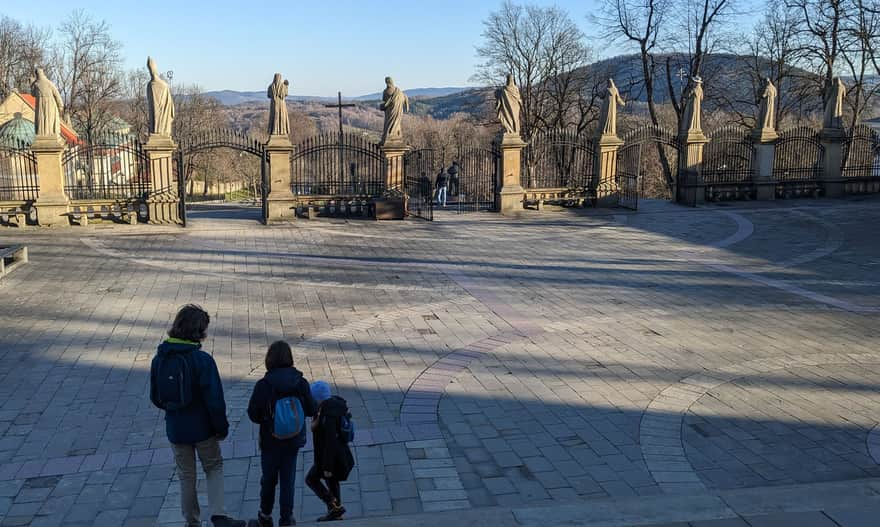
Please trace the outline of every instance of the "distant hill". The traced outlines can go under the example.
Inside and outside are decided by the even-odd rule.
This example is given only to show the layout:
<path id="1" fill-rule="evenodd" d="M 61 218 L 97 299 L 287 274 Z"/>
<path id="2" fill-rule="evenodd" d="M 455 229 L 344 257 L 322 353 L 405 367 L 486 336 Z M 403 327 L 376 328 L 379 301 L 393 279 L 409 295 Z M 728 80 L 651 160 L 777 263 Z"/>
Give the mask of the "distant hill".
<path id="1" fill-rule="evenodd" d="M 267 98 L 266 91 L 244 91 L 221 90 L 206 92 L 205 95 L 213 98 L 223 105 L 230 106 L 255 102 L 264 102 Z M 411 99 L 427 99 L 446 96 L 468 90 L 468 88 L 460 87 L 444 87 L 442 88 L 417 88 L 405 91 Z M 336 102 L 337 96 L 320 96 L 290 95 L 287 100 L 299 102 Z M 358 101 L 372 101 L 381 99 L 381 92 L 374 93 L 351 98 L 343 96 L 343 100 Z"/>

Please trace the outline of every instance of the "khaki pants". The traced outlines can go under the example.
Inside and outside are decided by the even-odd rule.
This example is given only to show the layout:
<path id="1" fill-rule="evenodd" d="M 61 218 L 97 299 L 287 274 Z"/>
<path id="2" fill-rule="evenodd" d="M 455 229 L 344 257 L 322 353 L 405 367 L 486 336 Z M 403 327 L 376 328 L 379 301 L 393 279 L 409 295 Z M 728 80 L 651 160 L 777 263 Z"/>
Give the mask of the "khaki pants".
<path id="1" fill-rule="evenodd" d="M 172 444 L 172 446 L 181 484 L 181 508 L 187 527 L 200 526 L 200 510 L 197 493 L 196 454 L 197 454 L 207 478 L 208 502 L 211 516 L 225 516 L 223 469 L 223 461 L 220 446 L 218 440 L 213 438 L 194 444 Z"/>

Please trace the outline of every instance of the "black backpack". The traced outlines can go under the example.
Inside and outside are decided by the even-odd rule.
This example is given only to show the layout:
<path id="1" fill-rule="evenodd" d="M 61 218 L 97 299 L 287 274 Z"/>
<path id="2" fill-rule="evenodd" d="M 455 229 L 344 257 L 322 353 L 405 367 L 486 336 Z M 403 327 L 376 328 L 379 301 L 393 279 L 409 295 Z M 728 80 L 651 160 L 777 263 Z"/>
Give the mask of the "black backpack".
<path id="1" fill-rule="evenodd" d="M 193 394 L 193 373 L 189 362 L 184 354 L 174 353 L 160 355 L 157 362 L 156 371 L 153 381 L 153 387 L 159 407 L 167 411 L 173 411 L 182 409 L 192 404 Z"/>

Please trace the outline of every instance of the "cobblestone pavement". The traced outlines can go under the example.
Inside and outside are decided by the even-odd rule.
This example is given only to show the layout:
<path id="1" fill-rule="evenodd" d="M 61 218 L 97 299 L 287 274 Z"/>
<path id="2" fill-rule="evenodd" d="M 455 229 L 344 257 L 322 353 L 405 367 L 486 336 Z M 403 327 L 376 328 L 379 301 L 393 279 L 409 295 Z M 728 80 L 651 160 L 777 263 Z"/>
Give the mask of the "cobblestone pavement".
<path id="1" fill-rule="evenodd" d="M 880 199 L 856 201 L 797 201 L 692 209 L 647 201 L 639 213 L 532 213 L 517 221 L 486 214 L 438 217 L 438 222 L 305 221 L 267 228 L 246 221 L 194 217 L 190 229 L 124 226 L 0 231 L 0 244 L 27 243 L 32 261 L 0 280 L 0 525 L 180 525 L 178 489 L 161 415 L 148 401 L 148 364 L 177 307 L 193 301 L 207 307 L 214 319 L 205 349 L 213 354 L 224 377 L 232 432 L 225 444 L 227 508 L 236 515 L 253 516 L 257 508 L 259 468 L 255 429 L 243 412 L 269 342 L 282 337 L 295 345 L 295 363 L 311 379 L 327 379 L 349 403 L 358 422 L 357 469 L 342 490 L 350 518 L 657 495 L 687 495 L 768 486 L 880 477 L 880 399 L 877 375 L 880 371 L 880 246 L 871 228 L 880 221 Z M 312 453 L 306 449 L 297 468 L 296 516 L 303 519 L 318 516 L 323 506 L 303 486 L 302 471 Z"/>

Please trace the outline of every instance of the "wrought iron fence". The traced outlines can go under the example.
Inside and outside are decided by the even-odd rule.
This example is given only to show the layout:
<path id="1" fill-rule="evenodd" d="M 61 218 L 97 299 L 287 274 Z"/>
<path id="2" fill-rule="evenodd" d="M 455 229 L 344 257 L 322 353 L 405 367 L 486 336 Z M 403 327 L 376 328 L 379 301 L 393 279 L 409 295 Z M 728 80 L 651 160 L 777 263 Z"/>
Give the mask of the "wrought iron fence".
<path id="1" fill-rule="evenodd" d="M 68 197 L 73 200 L 112 199 L 117 200 L 144 199 L 150 191 L 150 165 L 142 144 L 137 138 L 127 134 L 105 134 L 94 139 L 91 143 L 70 145 L 61 158 L 64 174 L 64 189 Z"/>
<path id="2" fill-rule="evenodd" d="M 407 200 L 407 215 L 429 220 L 433 220 L 433 211 L 435 174 L 443 169 L 441 161 L 436 161 L 434 149 L 419 149 L 407 153 L 404 159 L 404 187 Z"/>
<path id="3" fill-rule="evenodd" d="M 618 174 L 636 178 L 639 196 L 670 199 L 673 182 L 677 179 L 681 146 L 674 130 L 654 125 L 646 125 L 626 132 L 622 138 L 625 144 L 618 150 Z"/>
<path id="4" fill-rule="evenodd" d="M 450 176 L 447 208 L 461 213 L 496 210 L 496 197 L 500 155 L 494 144 L 490 149 L 477 146 L 464 146 L 457 150 L 453 165 L 458 165 L 458 172 Z"/>
<path id="5" fill-rule="evenodd" d="M 730 125 L 717 128 L 708 134 L 710 141 L 705 147 L 701 174 L 705 189 L 705 199 L 711 201 L 742 199 L 753 199 L 757 193 L 753 183 L 753 169 L 754 147 L 750 131 L 738 126 Z"/>
<path id="6" fill-rule="evenodd" d="M 31 202 L 37 200 L 39 193 L 39 183 L 35 156 L 26 143 L 9 138 L 0 140 L 0 201 L 25 202 Z"/>
<path id="7" fill-rule="evenodd" d="M 374 197 L 382 195 L 386 188 L 387 164 L 378 146 L 363 136 L 351 133 L 342 134 L 334 133 L 326 133 L 306 140 L 295 148 L 291 156 L 292 191 L 296 195 L 325 196 L 359 196 Z"/>
<path id="8" fill-rule="evenodd" d="M 592 140 L 572 129 L 555 129 L 538 133 L 532 137 L 522 153 L 521 186 L 526 189 L 563 188 L 596 190 L 594 163 L 595 151 Z"/>
<path id="9" fill-rule="evenodd" d="M 775 145 L 773 176 L 777 183 L 776 194 L 778 198 L 811 197 L 819 197 L 823 191 L 821 181 L 824 159 L 824 148 L 820 141 L 818 131 L 809 127 L 803 126 L 787 130 L 781 133 Z"/>
<path id="10" fill-rule="evenodd" d="M 842 176 L 848 179 L 857 178 L 880 179 L 880 136 L 872 129 L 865 125 L 859 125 L 848 132 L 846 139 L 843 145 L 843 157 Z"/>

